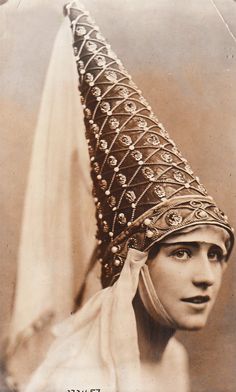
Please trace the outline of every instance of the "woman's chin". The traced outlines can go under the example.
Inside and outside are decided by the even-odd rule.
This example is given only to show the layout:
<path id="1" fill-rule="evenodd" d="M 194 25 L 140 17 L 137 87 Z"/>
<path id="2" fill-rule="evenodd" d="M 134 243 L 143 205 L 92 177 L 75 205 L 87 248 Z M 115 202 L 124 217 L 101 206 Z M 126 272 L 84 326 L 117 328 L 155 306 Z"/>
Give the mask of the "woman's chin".
<path id="1" fill-rule="evenodd" d="M 201 317 L 195 318 L 189 317 L 189 318 L 183 321 L 177 322 L 178 328 L 176 328 L 180 330 L 191 331 L 198 331 L 205 327 L 207 323 L 207 318 L 203 317 L 199 318 Z"/>

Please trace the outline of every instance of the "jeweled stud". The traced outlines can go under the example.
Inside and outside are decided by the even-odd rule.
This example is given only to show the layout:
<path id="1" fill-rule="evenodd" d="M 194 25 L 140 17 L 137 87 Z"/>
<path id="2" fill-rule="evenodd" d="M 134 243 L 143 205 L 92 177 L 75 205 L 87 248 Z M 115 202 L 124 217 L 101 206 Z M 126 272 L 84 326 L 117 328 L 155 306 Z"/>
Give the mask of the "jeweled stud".
<path id="1" fill-rule="evenodd" d="M 111 248 L 111 252 L 113 253 L 117 253 L 118 251 L 118 247 L 114 246 Z"/>

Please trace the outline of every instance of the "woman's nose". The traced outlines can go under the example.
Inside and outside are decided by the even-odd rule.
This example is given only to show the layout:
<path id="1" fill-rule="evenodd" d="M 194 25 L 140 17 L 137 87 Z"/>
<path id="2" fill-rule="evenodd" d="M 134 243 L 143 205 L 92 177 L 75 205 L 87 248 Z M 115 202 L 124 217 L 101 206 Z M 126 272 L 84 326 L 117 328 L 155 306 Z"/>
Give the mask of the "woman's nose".
<path id="1" fill-rule="evenodd" d="M 200 261 L 199 259 L 196 264 L 196 268 L 194 272 L 193 279 L 192 278 L 193 284 L 197 287 L 201 287 L 202 289 L 206 289 L 214 284 L 214 274 L 212 266 L 208 258 L 209 257 L 202 256 Z"/>

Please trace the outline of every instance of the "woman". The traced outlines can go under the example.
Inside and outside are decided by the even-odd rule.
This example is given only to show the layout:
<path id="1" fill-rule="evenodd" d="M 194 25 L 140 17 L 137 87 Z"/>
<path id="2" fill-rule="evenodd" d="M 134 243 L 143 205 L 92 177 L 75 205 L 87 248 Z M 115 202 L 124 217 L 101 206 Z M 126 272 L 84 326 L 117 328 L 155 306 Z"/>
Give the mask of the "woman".
<path id="1" fill-rule="evenodd" d="M 69 390 L 134 391 L 188 391 L 187 359 L 184 349 L 174 338 L 174 333 L 177 329 L 196 330 L 204 326 L 217 295 L 225 267 L 233 245 L 233 233 L 226 217 L 217 207 L 176 147 L 166 131 L 156 118 L 148 104 L 89 16 L 75 1 L 65 7 L 71 22 L 74 41 L 73 45 L 80 79 L 81 98 L 85 117 L 86 135 L 89 147 L 98 226 L 96 258 L 102 263 L 102 284 L 104 288 L 89 300 L 82 309 L 55 329 L 56 339 L 44 362 L 36 372 L 25 391 L 30 392 Z"/>

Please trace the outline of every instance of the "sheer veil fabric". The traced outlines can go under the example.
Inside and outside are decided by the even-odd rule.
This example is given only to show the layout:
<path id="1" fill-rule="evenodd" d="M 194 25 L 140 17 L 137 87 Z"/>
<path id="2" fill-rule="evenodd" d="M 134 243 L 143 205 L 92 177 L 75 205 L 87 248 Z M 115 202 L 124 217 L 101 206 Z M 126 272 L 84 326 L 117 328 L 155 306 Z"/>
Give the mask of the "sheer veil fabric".
<path id="1" fill-rule="evenodd" d="M 80 311 L 76 313 L 60 325 L 54 328 L 54 332 L 57 337 L 44 362 L 35 373 L 25 392 L 58 392 L 63 390 L 74 389 L 84 390 L 92 388 L 99 388 L 104 392 L 137 392 L 143 390 L 140 383 L 140 364 L 136 321 L 132 301 L 137 290 L 140 271 L 147 259 L 147 254 L 130 248 L 122 272 L 118 281 L 111 287 L 101 290 L 90 299 Z"/>
<path id="2" fill-rule="evenodd" d="M 77 75 L 71 47 L 71 36 L 68 21 L 64 20 L 58 33 L 54 45 L 45 83 L 35 135 L 25 200 L 17 269 L 17 283 L 13 313 L 8 337 L 7 362 L 9 370 L 20 383 L 24 383 L 32 369 L 40 363 L 50 341 L 50 325 L 59 322 L 71 313 L 75 296 L 83 281 L 84 275 L 95 245 L 95 234 L 96 228 L 93 198 L 91 192 L 91 182 L 89 172 L 89 161 L 85 136 L 82 110 L 77 90 Z M 99 278 L 96 272 L 92 279 L 91 291 L 88 286 L 87 296 L 101 288 Z"/>

